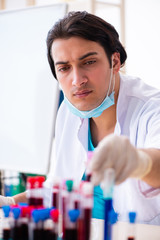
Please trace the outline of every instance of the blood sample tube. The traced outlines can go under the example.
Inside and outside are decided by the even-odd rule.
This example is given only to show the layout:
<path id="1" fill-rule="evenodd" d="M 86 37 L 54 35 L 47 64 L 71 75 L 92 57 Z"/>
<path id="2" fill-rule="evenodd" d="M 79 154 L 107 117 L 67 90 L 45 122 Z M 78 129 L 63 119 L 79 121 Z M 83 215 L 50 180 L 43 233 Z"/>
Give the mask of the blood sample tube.
<path id="1" fill-rule="evenodd" d="M 3 208 L 4 218 L 2 222 L 2 234 L 3 240 L 9 240 L 11 237 L 11 227 L 9 218 L 10 210 L 10 206 L 4 206 L 3 205 L 2 210 Z"/>
<path id="2" fill-rule="evenodd" d="M 43 184 L 45 180 L 45 177 L 43 176 L 39 176 L 35 177 L 35 206 L 38 207 L 43 207 L 43 196 L 44 196 L 43 192 L 44 188 L 43 190 Z"/>
<path id="3" fill-rule="evenodd" d="M 68 191 L 67 193 L 66 186 L 65 182 L 66 181 L 62 182 L 61 186 L 60 197 L 60 203 L 59 201 L 60 205 L 59 203 L 60 209 L 59 207 L 60 213 L 60 220 L 61 228 L 62 238 L 65 239 L 65 221 L 66 207 L 67 199 Z"/>
<path id="4" fill-rule="evenodd" d="M 67 180 L 66 183 L 67 195 L 66 204 L 67 210 L 75 209 L 74 208 L 74 199 L 73 184 L 73 180 Z"/>
<path id="5" fill-rule="evenodd" d="M 91 177 L 91 172 L 88 166 L 93 156 L 93 151 L 88 151 L 87 157 L 86 170 L 86 179 L 84 180 L 89 181 L 90 181 Z"/>
<path id="6" fill-rule="evenodd" d="M 43 225 L 41 218 L 40 211 L 39 209 L 36 209 L 32 211 L 32 213 L 33 221 L 34 221 L 31 229 L 32 233 L 31 231 L 31 236 L 32 240 L 43 240 L 44 238 L 43 239 L 44 234 Z"/>
<path id="7" fill-rule="evenodd" d="M 64 217 L 64 225 L 63 230 L 64 238 L 66 238 L 65 233 L 65 232 L 67 228 L 67 224 L 68 226 L 69 220 L 68 211 L 72 209 L 74 209 L 73 190 L 72 192 L 73 188 L 73 180 L 66 180 L 65 185 L 66 183 L 66 192 L 65 203 L 65 207 L 64 207 L 65 209 L 63 219 Z"/>
<path id="8" fill-rule="evenodd" d="M 56 240 L 58 238 L 59 232 L 58 233 L 59 227 L 58 229 L 59 225 L 59 210 L 57 209 L 53 209 L 50 211 L 50 215 L 53 222 L 54 223 L 52 233 L 51 231 L 52 237 L 53 240 L 55 239 Z"/>
<path id="9" fill-rule="evenodd" d="M 55 235 L 54 233 L 53 235 L 54 228 L 54 224 L 51 218 L 50 217 L 50 213 L 51 209 L 47 208 L 49 209 L 44 209 L 44 221 L 43 225 L 44 233 L 44 239 L 51 240 L 56 240 Z"/>
<path id="10" fill-rule="evenodd" d="M 11 236 L 12 240 L 21 240 L 22 238 L 22 234 L 20 226 L 20 222 L 19 219 L 21 211 L 20 208 L 15 206 L 15 207 L 12 208 L 12 211 L 14 219 L 13 225 L 11 229 Z"/>
<path id="11" fill-rule="evenodd" d="M 74 203 L 73 208 L 76 209 L 80 209 L 80 194 L 78 186 L 74 186 L 74 187 L 73 191 L 74 189 L 73 193 L 73 205 Z"/>
<path id="12" fill-rule="evenodd" d="M 55 178 L 53 182 L 52 195 L 52 207 L 57 208 L 55 209 L 59 209 L 59 195 L 60 187 L 60 183 L 59 179 Z"/>
<path id="13" fill-rule="evenodd" d="M 86 181 L 81 181 L 79 186 L 80 202 L 80 206 L 79 211 L 80 209 L 80 215 L 77 221 L 78 229 L 78 240 L 84 240 L 84 206 L 83 208 L 84 204 L 84 197 L 82 189 L 84 188 L 82 188 Z"/>
<path id="14" fill-rule="evenodd" d="M 56 235 L 54 231 L 54 225 L 52 219 L 47 219 L 46 221 L 45 219 L 44 226 L 44 239 L 51 240 L 56 240 Z"/>
<path id="15" fill-rule="evenodd" d="M 35 177 L 28 177 L 27 180 L 27 193 L 28 205 L 30 206 L 34 206 L 36 205 L 35 192 Z"/>
<path id="16" fill-rule="evenodd" d="M 82 212 L 83 224 L 83 232 L 84 240 L 88 240 L 90 239 L 91 223 L 91 219 L 93 203 L 93 186 L 91 182 L 84 182 L 81 190 L 83 195 L 82 202 L 82 208 L 83 214 Z"/>
<path id="17" fill-rule="evenodd" d="M 23 240 L 29 240 L 29 226 L 31 214 L 31 208 L 27 206 L 22 206 L 21 209 L 21 216 L 19 220 L 20 224 L 21 232 L 21 236 Z"/>
<path id="18" fill-rule="evenodd" d="M 66 223 L 65 236 L 65 240 L 78 240 L 78 235 L 77 220 L 80 214 L 80 210 L 78 209 L 72 209 L 74 210 L 69 210 L 68 214 L 69 218 L 69 220 L 67 224 Z"/>

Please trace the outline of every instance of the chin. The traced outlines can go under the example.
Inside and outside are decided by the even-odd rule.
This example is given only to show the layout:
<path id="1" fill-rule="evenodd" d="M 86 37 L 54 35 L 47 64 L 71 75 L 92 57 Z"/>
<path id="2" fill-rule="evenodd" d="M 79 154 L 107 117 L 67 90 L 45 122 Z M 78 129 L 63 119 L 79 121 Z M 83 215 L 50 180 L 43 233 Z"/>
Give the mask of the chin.
<path id="1" fill-rule="evenodd" d="M 85 108 L 85 107 L 73 105 L 80 111 L 87 111 L 89 110 Z"/>
<path id="2" fill-rule="evenodd" d="M 97 105 L 95 106 L 87 106 L 87 104 L 74 104 L 75 107 L 80 111 L 90 111 L 97 107 Z"/>
<path id="3" fill-rule="evenodd" d="M 80 107 L 74 106 L 80 111 L 89 111 L 93 109 L 93 108 Z"/>

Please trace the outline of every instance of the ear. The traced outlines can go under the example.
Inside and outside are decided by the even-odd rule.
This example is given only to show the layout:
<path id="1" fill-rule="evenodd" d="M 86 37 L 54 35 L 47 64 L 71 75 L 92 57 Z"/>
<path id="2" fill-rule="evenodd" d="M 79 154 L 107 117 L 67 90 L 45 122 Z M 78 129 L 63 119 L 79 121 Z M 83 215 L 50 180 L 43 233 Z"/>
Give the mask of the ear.
<path id="1" fill-rule="evenodd" d="M 115 74 L 119 72 L 121 66 L 120 57 L 120 53 L 118 52 L 114 52 L 116 53 L 113 53 L 112 57 L 113 69 L 113 73 L 115 73 Z"/>

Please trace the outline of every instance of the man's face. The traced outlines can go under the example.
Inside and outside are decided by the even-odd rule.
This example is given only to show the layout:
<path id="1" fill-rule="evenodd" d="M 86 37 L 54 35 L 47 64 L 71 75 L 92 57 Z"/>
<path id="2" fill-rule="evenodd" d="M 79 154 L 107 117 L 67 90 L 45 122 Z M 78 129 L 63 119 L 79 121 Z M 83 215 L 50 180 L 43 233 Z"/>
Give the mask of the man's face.
<path id="1" fill-rule="evenodd" d="M 78 109 L 84 111 L 91 110 L 96 107 L 100 105 L 106 96 L 108 90 L 111 72 L 111 70 L 108 59 L 105 52 L 103 48 L 99 43 L 92 41 L 86 40 L 82 38 L 78 37 L 72 37 L 68 39 L 57 39 L 53 42 L 52 46 L 51 53 L 55 66 L 56 75 L 59 82 L 65 95 L 70 102 Z"/>

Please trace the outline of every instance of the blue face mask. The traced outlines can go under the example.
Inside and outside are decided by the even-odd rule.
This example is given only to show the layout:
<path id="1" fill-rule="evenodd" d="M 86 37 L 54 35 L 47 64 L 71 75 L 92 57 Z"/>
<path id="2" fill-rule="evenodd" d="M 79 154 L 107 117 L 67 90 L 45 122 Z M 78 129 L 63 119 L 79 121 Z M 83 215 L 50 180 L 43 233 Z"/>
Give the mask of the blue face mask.
<path id="1" fill-rule="evenodd" d="M 113 77 L 113 67 L 111 68 L 111 76 L 110 76 L 109 88 L 108 89 L 107 95 L 103 101 L 99 106 L 91 110 L 88 110 L 88 111 L 81 111 L 77 109 L 64 95 L 64 101 L 72 113 L 75 114 L 77 116 L 82 118 L 92 118 L 92 117 L 99 117 L 102 114 L 102 112 L 113 105 L 114 105 L 114 94 L 115 92 L 113 90 L 114 89 L 114 84 L 115 84 L 115 76 Z M 112 87 L 112 93 L 108 96 L 110 90 L 112 79 L 113 78 L 113 87 Z M 112 63 L 112 66 L 113 66 L 113 63 Z"/>
<path id="2" fill-rule="evenodd" d="M 102 103 L 101 104 L 101 105 L 91 110 L 87 111 L 81 111 L 79 110 L 70 103 L 66 97 L 64 97 L 64 101 L 67 105 L 71 112 L 77 116 L 78 116 L 82 118 L 86 118 L 99 117 L 102 113 L 105 110 L 111 106 L 114 105 L 114 92 L 113 92 L 109 95 L 111 96 L 106 96 L 106 97 Z"/>

